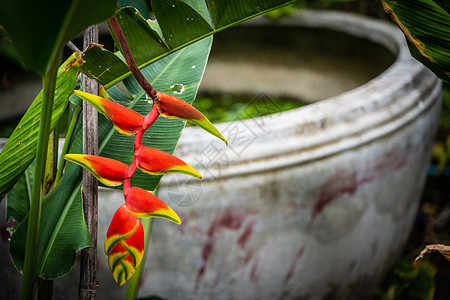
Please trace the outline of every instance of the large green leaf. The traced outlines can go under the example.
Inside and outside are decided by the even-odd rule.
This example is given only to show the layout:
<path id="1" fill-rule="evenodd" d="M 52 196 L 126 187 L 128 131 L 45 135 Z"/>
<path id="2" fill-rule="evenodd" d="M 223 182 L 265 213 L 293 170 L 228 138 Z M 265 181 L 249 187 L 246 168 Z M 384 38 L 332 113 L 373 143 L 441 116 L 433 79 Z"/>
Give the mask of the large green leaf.
<path id="1" fill-rule="evenodd" d="M 6 194 L 14 185 L 19 179 L 35 157 L 37 145 L 42 97 L 42 90 L 27 111 L 12 134 L 7 143 L 0 154 L 0 195 Z M 51 126 L 52 130 L 67 106 L 69 96 L 72 92 L 76 84 L 78 74 L 81 67 L 81 55 L 75 52 L 59 69 L 56 87 Z"/>
<path id="2" fill-rule="evenodd" d="M 66 165 L 65 173 L 60 182 L 49 194 L 43 198 L 39 236 L 39 244 L 37 266 L 37 275 L 46 279 L 52 279 L 60 277 L 68 273 L 75 263 L 76 259 L 76 253 L 80 250 L 91 245 L 90 237 L 84 220 L 81 196 L 81 173 L 82 168 L 75 164 L 70 163 Z M 23 269 L 25 251 L 28 220 L 28 214 L 14 232 L 11 238 L 10 249 L 11 256 L 16 267 L 19 271 Z M 83 140 L 81 126 L 82 128 L 82 118 L 79 118 L 76 133 L 69 150 L 72 153 L 81 153 Z M 112 124 L 100 115 L 98 132 L 100 139 L 105 139 L 112 130 Z"/>
<path id="3" fill-rule="evenodd" d="M 443 9 L 431 0 L 405 0 L 401 1 L 395 0 L 383 0 L 382 2 L 386 11 L 390 16 L 399 26 L 407 38 L 410 45 L 411 52 L 414 56 L 428 67 L 443 80 L 450 84 L 450 15 Z"/>
<path id="4" fill-rule="evenodd" d="M 150 11 L 148 6 L 146 0 L 119 0 L 119 7 L 132 6 L 138 9 L 141 14 L 143 15 L 143 17 L 147 19 L 150 18 Z"/>
<path id="5" fill-rule="evenodd" d="M 81 185 L 81 167 L 71 164 L 66 167 L 66 171 L 60 182 L 43 200 L 39 237 L 39 244 L 37 264 L 37 274 L 42 278 L 51 279 L 59 277 L 67 273 L 71 269 L 75 262 L 76 256 L 76 252 L 83 248 L 91 245 L 89 234 L 84 220 L 82 208 L 80 187 Z M 11 238 L 10 247 L 11 256 L 17 269 L 21 271 L 23 267 L 26 244 L 26 238 L 28 222 L 28 214 L 14 232 Z M 78 128 L 78 133 L 71 146 L 71 151 L 82 151 L 81 117 Z"/>
<path id="6" fill-rule="evenodd" d="M 157 21 L 145 20 L 133 7 L 126 7 L 119 10 L 116 16 L 125 34 L 139 67 L 143 68 L 156 61 L 172 53 L 206 37 L 253 17 L 296 1 L 297 0 L 209 0 L 152 0 L 152 8 Z M 85 52 L 85 58 L 87 62 L 83 67 L 82 71 L 92 78 L 96 78 L 99 83 L 108 88 L 131 75 L 124 61 L 113 55 L 107 50 L 100 51 L 97 47 Z"/>
<path id="7" fill-rule="evenodd" d="M 2 0 L 0 3 L 0 25 L 4 26 L 10 38 L 14 44 L 25 63 L 33 70 L 42 76 L 44 75 L 49 61 L 54 56 L 55 52 L 60 50 L 69 40 L 79 33 L 86 27 L 93 24 L 99 23 L 115 13 L 117 6 L 117 0 L 99 0 L 95 1 L 85 0 L 70 0 L 72 1 L 48 0 L 35 1 L 29 0 Z"/>

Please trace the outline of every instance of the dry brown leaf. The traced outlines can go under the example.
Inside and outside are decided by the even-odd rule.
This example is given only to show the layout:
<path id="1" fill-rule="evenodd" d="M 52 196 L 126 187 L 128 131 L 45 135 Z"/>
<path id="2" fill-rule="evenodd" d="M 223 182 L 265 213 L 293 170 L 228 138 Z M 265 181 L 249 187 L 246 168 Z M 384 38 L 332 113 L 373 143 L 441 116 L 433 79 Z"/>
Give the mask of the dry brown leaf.
<path id="1" fill-rule="evenodd" d="M 434 252 L 439 252 L 443 257 L 447 259 L 447 261 L 450 261 L 450 246 L 448 246 L 440 244 L 431 244 L 433 245 L 428 245 L 423 249 L 419 255 L 415 260 L 416 261 L 417 261 L 424 258 L 423 257 L 427 254 Z"/>

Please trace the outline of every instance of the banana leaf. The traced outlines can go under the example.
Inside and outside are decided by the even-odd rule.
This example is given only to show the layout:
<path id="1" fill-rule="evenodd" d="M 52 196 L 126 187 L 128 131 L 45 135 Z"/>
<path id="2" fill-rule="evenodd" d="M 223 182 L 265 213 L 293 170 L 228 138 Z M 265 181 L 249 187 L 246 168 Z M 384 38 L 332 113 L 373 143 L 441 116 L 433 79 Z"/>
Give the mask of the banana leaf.
<path id="1" fill-rule="evenodd" d="M 405 0 L 401 1 L 393 0 L 382 0 L 384 8 L 391 18 L 396 22 L 407 38 L 410 49 L 412 55 L 426 66 L 445 82 L 450 83 L 450 15 L 441 7 L 431 0 Z"/>
<path id="2" fill-rule="evenodd" d="M 30 164 L 35 159 L 36 154 L 39 126 L 40 114 L 43 92 L 41 91 L 27 111 L 10 137 L 7 143 L 0 154 L 0 195 L 6 194 L 20 178 Z M 78 75 L 81 67 L 81 53 L 75 53 L 67 59 L 65 63 L 61 65 L 58 72 L 51 124 L 51 131 L 55 127 L 67 106 L 68 102 L 68 98 L 71 94 L 76 84 Z"/>
<path id="3" fill-rule="evenodd" d="M 0 23 L 5 29 L 22 59 L 28 67 L 40 75 L 44 76 L 48 63 L 55 54 L 55 49 L 61 49 L 71 39 L 85 28 L 90 25 L 99 23 L 115 13 L 117 6 L 117 0 L 99 0 L 95 1 L 85 0 L 73 0 L 69 1 L 49 0 L 42 0 L 38 2 L 30 0 L 2 0 L 0 3 Z"/>

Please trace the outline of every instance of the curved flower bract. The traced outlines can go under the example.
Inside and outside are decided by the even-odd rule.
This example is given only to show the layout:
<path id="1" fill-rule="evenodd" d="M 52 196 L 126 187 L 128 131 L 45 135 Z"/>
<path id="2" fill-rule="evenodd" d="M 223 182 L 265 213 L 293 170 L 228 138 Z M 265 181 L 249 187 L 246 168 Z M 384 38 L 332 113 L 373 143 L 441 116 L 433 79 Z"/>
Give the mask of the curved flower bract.
<path id="1" fill-rule="evenodd" d="M 137 157 L 137 166 L 143 171 L 150 174 L 155 175 L 161 175 L 165 173 L 172 173 L 174 172 L 187 174 L 201 179 L 202 178 L 201 174 L 189 165 L 177 157 L 165 152 L 158 149 L 143 146 L 140 153 Z"/>
<path id="2" fill-rule="evenodd" d="M 108 263 L 116 282 L 121 286 L 131 278 L 142 261 L 145 247 L 143 226 L 138 218 L 138 226 L 135 232 L 128 238 L 121 241 L 114 246 L 108 254 Z"/>
<path id="3" fill-rule="evenodd" d="M 121 133 L 130 135 L 142 130 L 142 125 L 144 118 L 141 114 L 117 103 L 92 94 L 77 90 L 73 93 L 89 103 L 97 109 L 101 113 L 111 121 L 114 125 L 115 129 Z"/>
<path id="4" fill-rule="evenodd" d="M 176 223 L 177 224 L 181 224 L 181 221 L 179 217 L 167 204 L 151 193 L 141 188 L 137 187 L 131 187 L 131 189 L 125 197 L 125 207 L 130 215 L 140 218 L 147 217 L 157 217 L 166 219 Z"/>
<path id="5" fill-rule="evenodd" d="M 188 121 L 200 127 L 206 131 L 223 140 L 228 144 L 228 142 L 221 134 L 211 122 L 199 111 L 194 107 L 188 103 L 174 96 L 164 93 L 158 91 L 157 93 L 158 103 L 156 103 L 158 111 L 163 117 L 170 118 L 174 118 Z"/>
<path id="6" fill-rule="evenodd" d="M 116 245 L 122 241 L 130 237 L 138 230 L 139 226 L 142 226 L 140 221 L 137 217 L 130 215 L 123 204 L 115 213 L 112 219 L 106 235 L 105 242 L 105 253 L 109 254 Z"/>
<path id="7" fill-rule="evenodd" d="M 75 163 L 85 168 L 96 177 L 99 181 L 108 186 L 117 186 L 123 183 L 127 176 L 128 165 L 119 161 L 112 159 L 99 156 L 92 155 L 78 154 L 66 154 L 64 157 L 65 159 Z"/>

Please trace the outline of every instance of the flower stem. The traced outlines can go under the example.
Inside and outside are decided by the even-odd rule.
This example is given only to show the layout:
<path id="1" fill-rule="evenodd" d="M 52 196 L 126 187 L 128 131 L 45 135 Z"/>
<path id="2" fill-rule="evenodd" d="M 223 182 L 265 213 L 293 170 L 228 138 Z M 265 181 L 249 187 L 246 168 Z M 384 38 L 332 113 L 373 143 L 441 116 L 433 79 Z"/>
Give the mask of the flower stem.
<path id="1" fill-rule="evenodd" d="M 132 55 L 132 53 L 125 36 L 116 17 L 114 16 L 109 19 L 109 23 L 119 43 L 119 46 L 124 56 L 128 66 L 131 72 L 139 84 L 148 95 L 155 101 L 157 101 L 156 91 L 151 84 L 147 81 L 142 73 L 139 69 Z"/>
<path id="2" fill-rule="evenodd" d="M 34 182 L 30 207 L 27 231 L 24 265 L 21 293 L 21 299 L 32 299 L 35 290 L 36 276 L 36 265 L 39 236 L 40 220 L 42 201 L 42 182 L 45 170 L 50 130 L 50 126 L 53 109 L 57 73 L 60 54 L 55 59 L 51 60 L 44 78 L 43 79 L 43 97 L 41 109 L 38 143 L 36 158 L 36 166 L 34 174 Z"/>

